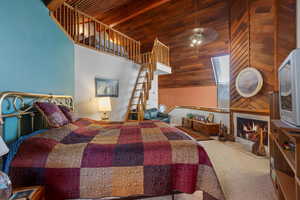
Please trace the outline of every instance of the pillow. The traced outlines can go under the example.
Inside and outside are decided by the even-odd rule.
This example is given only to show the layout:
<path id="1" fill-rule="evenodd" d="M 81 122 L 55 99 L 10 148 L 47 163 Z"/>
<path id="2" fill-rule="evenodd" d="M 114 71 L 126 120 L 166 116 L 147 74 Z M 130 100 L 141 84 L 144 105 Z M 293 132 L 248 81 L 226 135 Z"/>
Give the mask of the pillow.
<path id="1" fill-rule="evenodd" d="M 69 123 L 69 120 L 65 117 L 64 113 L 60 110 L 58 106 L 52 103 L 42 102 L 37 102 L 36 101 L 35 106 L 43 115 L 46 119 L 51 128 L 58 128 Z"/>
<path id="2" fill-rule="evenodd" d="M 152 109 L 149 111 L 151 119 L 156 119 L 158 116 L 158 110 L 154 109 Z"/>
<path id="3" fill-rule="evenodd" d="M 60 105 L 58 106 L 61 111 L 62 111 L 65 116 L 69 121 L 70 122 L 74 122 L 78 120 L 80 118 L 75 114 L 77 113 L 75 113 L 69 108 L 65 106 Z"/>

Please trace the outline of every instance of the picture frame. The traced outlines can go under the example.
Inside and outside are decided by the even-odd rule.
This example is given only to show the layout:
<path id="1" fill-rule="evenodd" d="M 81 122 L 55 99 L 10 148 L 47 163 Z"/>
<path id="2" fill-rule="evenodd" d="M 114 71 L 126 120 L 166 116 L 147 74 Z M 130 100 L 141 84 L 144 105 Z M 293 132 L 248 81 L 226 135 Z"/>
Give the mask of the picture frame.
<path id="1" fill-rule="evenodd" d="M 95 78 L 95 96 L 98 97 L 118 97 L 119 95 L 119 80 L 111 79 Z"/>
<path id="2" fill-rule="evenodd" d="M 214 119 L 214 114 L 213 113 L 209 113 L 208 117 L 207 118 L 207 122 L 209 123 L 213 123 Z"/>
<path id="3" fill-rule="evenodd" d="M 258 92 L 262 89 L 263 85 L 263 78 L 261 74 L 256 68 L 250 67 L 246 67 L 246 68 L 239 72 L 239 73 L 236 79 L 235 84 L 237 92 L 243 97 L 245 98 L 249 98 L 254 96 L 258 94 Z"/>

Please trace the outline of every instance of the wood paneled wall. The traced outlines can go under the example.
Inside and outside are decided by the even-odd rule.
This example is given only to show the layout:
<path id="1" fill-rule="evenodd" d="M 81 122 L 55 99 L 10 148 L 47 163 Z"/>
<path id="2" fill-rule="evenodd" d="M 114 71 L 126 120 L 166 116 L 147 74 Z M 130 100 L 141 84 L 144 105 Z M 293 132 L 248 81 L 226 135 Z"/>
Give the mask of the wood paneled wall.
<path id="1" fill-rule="evenodd" d="M 276 52 L 275 63 L 277 68 L 279 67 L 286 57 L 291 51 L 297 47 L 296 34 L 296 13 L 297 15 L 296 6 L 297 8 L 296 3 L 297 0 L 277 0 L 277 22 L 276 39 L 277 39 L 275 44 L 276 46 Z M 278 91 L 278 87 L 277 72 L 276 70 L 275 79 L 275 91 Z"/>
<path id="2" fill-rule="evenodd" d="M 289 4 L 284 0 L 230 0 L 230 14 L 231 59 L 231 87 L 230 91 L 231 97 L 231 107 L 234 109 L 243 109 L 251 111 L 256 110 L 256 111 L 269 110 L 269 105 L 268 98 L 269 92 L 277 89 L 277 71 L 278 67 L 283 60 L 296 45 L 296 34 L 294 34 L 296 30 L 295 15 L 292 8 L 295 8 L 295 4 Z M 235 86 L 235 80 L 239 72 L 249 66 L 254 67 L 260 71 L 264 80 L 264 85 L 261 91 L 255 96 L 251 98 L 242 98 L 237 92 Z M 284 44 L 284 41 L 288 41 L 289 44 Z M 286 25 L 290 23 L 292 25 Z"/>

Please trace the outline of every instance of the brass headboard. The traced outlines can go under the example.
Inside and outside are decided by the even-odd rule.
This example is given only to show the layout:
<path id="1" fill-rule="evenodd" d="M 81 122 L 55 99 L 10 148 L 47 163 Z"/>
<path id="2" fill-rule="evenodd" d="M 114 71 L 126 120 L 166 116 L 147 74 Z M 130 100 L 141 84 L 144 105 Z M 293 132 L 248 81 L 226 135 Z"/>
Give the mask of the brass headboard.
<path id="1" fill-rule="evenodd" d="M 5 138 L 5 130 L 6 120 L 10 118 L 15 118 L 16 120 L 15 124 L 17 133 L 16 135 L 18 139 L 22 135 L 30 133 L 40 129 L 48 128 L 44 118 L 34 107 L 34 103 L 39 101 L 45 102 L 49 102 L 54 103 L 58 105 L 63 105 L 68 107 L 74 111 L 73 97 L 71 96 L 44 94 L 27 93 L 19 92 L 12 92 L 4 92 L 0 93 L 0 136 Z"/>

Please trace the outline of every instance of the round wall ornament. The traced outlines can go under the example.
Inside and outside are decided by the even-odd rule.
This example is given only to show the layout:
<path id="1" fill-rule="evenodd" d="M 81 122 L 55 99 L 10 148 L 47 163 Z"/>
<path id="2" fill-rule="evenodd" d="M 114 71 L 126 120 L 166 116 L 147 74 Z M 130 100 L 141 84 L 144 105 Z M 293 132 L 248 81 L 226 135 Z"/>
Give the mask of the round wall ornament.
<path id="1" fill-rule="evenodd" d="M 247 98 L 255 96 L 262 88 L 263 84 L 263 78 L 260 72 L 256 69 L 251 67 L 246 67 L 248 68 L 243 69 L 238 75 L 236 79 L 236 88 L 239 94 L 244 97 Z"/>

